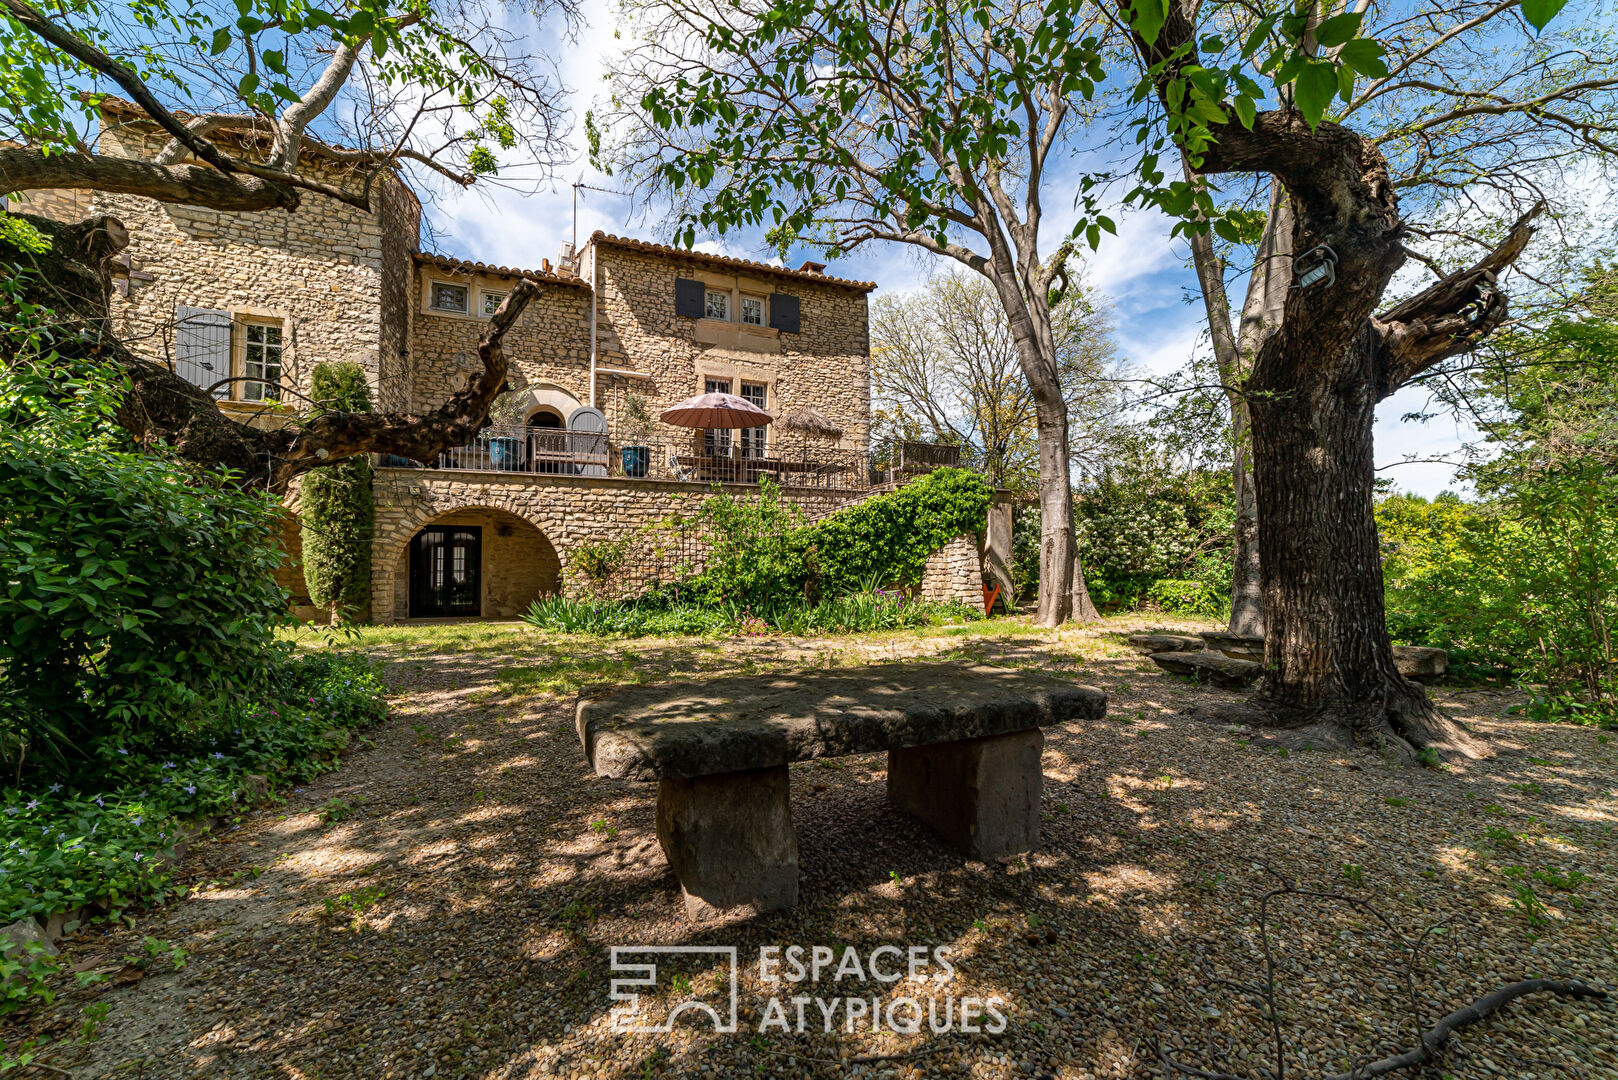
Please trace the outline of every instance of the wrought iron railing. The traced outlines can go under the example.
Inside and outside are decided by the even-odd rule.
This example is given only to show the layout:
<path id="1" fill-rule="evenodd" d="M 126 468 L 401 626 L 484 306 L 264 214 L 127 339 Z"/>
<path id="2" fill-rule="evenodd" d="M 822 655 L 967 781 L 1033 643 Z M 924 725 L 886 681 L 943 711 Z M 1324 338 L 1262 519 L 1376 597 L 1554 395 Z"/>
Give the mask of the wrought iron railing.
<path id="1" fill-rule="evenodd" d="M 786 487 L 868 489 L 893 479 L 886 471 L 873 470 L 871 457 L 863 451 L 793 442 L 780 448 L 702 439 L 702 435 L 684 439 L 611 438 L 607 435 L 517 426 L 490 426 L 471 443 L 442 453 L 432 467 L 440 469 L 489 471 L 547 475 L 754 484 L 766 477 Z M 381 463 L 387 466 L 417 465 L 404 459 L 384 458 Z"/>

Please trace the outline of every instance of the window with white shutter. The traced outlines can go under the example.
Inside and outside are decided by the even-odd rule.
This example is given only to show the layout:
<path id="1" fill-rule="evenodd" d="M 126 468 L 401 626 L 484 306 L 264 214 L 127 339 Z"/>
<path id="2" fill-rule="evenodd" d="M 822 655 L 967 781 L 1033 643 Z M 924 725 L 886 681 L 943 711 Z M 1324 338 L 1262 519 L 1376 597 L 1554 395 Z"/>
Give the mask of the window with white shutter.
<path id="1" fill-rule="evenodd" d="M 175 373 L 206 390 L 231 376 L 231 316 L 229 311 L 176 306 Z M 231 386 L 227 383 L 212 390 L 216 398 L 223 399 L 229 396 Z"/>

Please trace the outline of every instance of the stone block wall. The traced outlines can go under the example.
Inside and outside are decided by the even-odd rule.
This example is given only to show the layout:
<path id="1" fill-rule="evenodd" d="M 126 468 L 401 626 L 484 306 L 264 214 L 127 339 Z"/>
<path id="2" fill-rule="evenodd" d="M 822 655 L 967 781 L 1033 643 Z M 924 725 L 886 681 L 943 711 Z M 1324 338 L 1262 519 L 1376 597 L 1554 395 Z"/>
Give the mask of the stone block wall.
<path id="1" fill-rule="evenodd" d="M 537 529 L 556 556 L 555 569 L 560 581 L 545 574 L 530 575 L 542 590 L 577 595 L 583 592 L 583 575 L 572 568 L 571 559 L 581 544 L 614 541 L 676 513 L 690 513 L 714 493 L 709 484 L 494 473 L 378 468 L 374 480 L 377 510 L 373 570 L 373 620 L 385 624 L 408 617 L 408 543 L 424 526 L 456 520 L 459 513 L 507 515 Z M 516 549 L 489 565 L 489 532 L 485 530 L 485 613 L 497 614 L 490 604 L 499 599 L 503 614 L 516 615 L 527 606 L 528 577 L 516 582 Z M 835 489 L 788 489 L 782 496 L 814 516 L 858 500 L 868 493 Z M 726 485 L 732 495 L 749 495 L 757 489 L 741 485 Z M 514 582 L 496 584 L 492 593 L 490 579 L 511 576 Z M 469 517 L 464 523 L 482 523 Z"/>
<path id="2" fill-rule="evenodd" d="M 500 274 L 455 272 L 419 259 L 409 302 L 411 320 L 410 359 L 412 408 L 420 411 L 435 408 L 468 385 L 471 375 L 478 370 L 477 344 L 490 322 L 479 314 L 481 294 L 486 291 L 507 292 L 517 279 Z M 541 293 L 508 332 L 503 345 L 512 370 L 507 382 L 513 390 L 546 385 L 559 387 L 580 404 L 588 404 L 590 293 L 582 282 L 547 280 L 541 283 Z M 434 281 L 469 286 L 473 313 L 466 316 L 428 310 L 429 288 Z"/>
<path id="3" fill-rule="evenodd" d="M 951 541 L 943 548 L 929 556 L 919 590 L 922 597 L 931 601 L 941 602 L 958 601 L 980 609 L 983 601 L 983 558 L 978 534 L 965 534 Z"/>
<path id="4" fill-rule="evenodd" d="M 768 385 L 767 410 L 776 415 L 801 407 L 816 407 L 844 430 L 840 446 L 864 450 L 869 446 L 870 383 L 867 293 L 858 287 L 812 281 L 801 275 L 773 277 L 766 270 L 736 270 L 688 254 L 644 251 L 597 239 L 585 251 L 584 273 L 591 274 L 591 260 L 596 260 L 599 366 L 648 373 L 650 380 L 609 376 L 601 381 L 600 403 L 617 431 L 617 415 L 628 392 L 647 397 L 653 415 L 702 390 L 708 377 L 729 379 L 735 394 L 742 380 Z M 781 292 L 799 298 L 800 332 L 792 335 L 771 329 L 675 315 L 675 278 L 699 279 L 714 287 L 765 296 Z M 690 432 L 658 425 L 655 436 L 680 439 Z M 785 436 L 771 432 L 771 445 L 780 446 Z"/>
<path id="5" fill-rule="evenodd" d="M 73 220 L 92 212 L 116 215 L 132 236 L 128 253 L 136 269 L 153 277 L 130 282 L 127 298 L 114 291 L 111 300 L 112 328 L 136 351 L 162 363 L 172 359 L 176 306 L 222 309 L 239 319 L 254 317 L 282 322 L 284 378 L 295 389 L 306 389 L 311 368 L 321 362 L 353 361 L 368 371 L 375 396 L 385 404 L 397 401 L 392 385 L 399 382 L 398 349 L 406 337 L 397 325 L 384 329 L 383 306 L 391 290 L 397 291 L 419 231 L 419 203 L 401 180 L 389 173 L 378 180 L 371 213 L 307 192 L 298 211 L 233 212 L 159 202 L 139 196 L 110 193 L 40 192 L 31 194 L 26 208 Z M 112 122 L 104 127 L 99 150 L 112 155 L 150 157 L 165 145 L 169 137 L 149 124 Z M 311 157 L 301 165 L 312 176 L 340 185 L 356 185 L 354 175 Z M 241 342 L 237 329 L 232 369 L 239 376 Z M 392 355 L 383 363 L 385 340 Z M 237 411 L 261 409 L 243 403 Z"/>

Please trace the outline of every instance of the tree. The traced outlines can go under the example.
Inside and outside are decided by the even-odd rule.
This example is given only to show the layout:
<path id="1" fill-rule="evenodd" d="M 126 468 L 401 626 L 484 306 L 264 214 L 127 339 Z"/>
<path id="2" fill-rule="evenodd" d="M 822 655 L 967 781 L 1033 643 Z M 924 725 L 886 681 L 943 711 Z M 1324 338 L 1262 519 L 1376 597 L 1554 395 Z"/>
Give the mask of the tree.
<path id="1" fill-rule="evenodd" d="M 638 42 L 615 76 L 617 141 L 603 148 L 594 118 L 588 122 L 596 157 L 626 168 L 631 176 L 683 198 L 678 232 L 689 245 L 702 230 L 764 225 L 781 252 L 802 242 L 838 255 L 875 241 L 902 243 L 955 260 L 990 282 L 1005 317 L 1035 413 L 1041 519 L 1041 573 L 1037 620 L 1055 626 L 1089 601 L 1076 569 L 1067 402 L 1063 392 L 1051 310 L 1069 288 L 1071 239 L 1046 256 L 1040 247 L 1047 167 L 1082 117 L 1082 106 L 1103 74 L 1095 26 L 1104 25 L 1105 11 L 1019 0 L 969 0 L 948 4 L 903 0 L 873 5 L 819 0 L 642 0 L 629 8 L 639 20 Z M 1086 224 L 1092 240 L 1112 223 L 1098 215 Z"/>
<path id="2" fill-rule="evenodd" d="M 304 198 L 328 198 L 369 210 L 377 178 L 404 168 L 463 186 L 496 170 L 495 149 L 525 152 L 543 164 L 554 157 L 562 114 L 556 88 L 539 60 L 514 48 L 518 41 L 478 0 L 437 7 L 386 0 L 360 0 L 333 13 L 299 0 L 244 0 L 228 5 L 103 5 L 97 0 L 67 0 L 47 14 L 24 0 L 0 0 L 0 60 L 8 91 L 0 97 L 0 188 L 13 192 L 46 189 L 91 189 L 234 211 L 295 211 Z M 191 461 L 231 466 L 245 484 L 282 489 L 297 473 L 372 450 L 426 459 L 474 433 L 505 376 L 499 338 L 536 292 L 533 283 L 512 291 L 481 350 L 486 367 L 468 390 L 429 416 L 334 413 L 272 432 L 225 419 L 211 396 L 104 334 L 111 257 L 128 244 L 128 234 L 118 219 L 102 215 L 70 226 L 11 214 L 0 239 L 0 256 L 24 287 L 8 294 L 0 316 L 13 321 L 31 303 L 57 311 L 59 337 L 78 355 L 116 363 L 131 379 L 119 419 L 144 444 L 166 443 Z M 170 139 L 150 160 L 119 155 L 92 142 L 113 93 Z M 540 7 L 571 13 L 571 0 L 552 0 Z"/>
<path id="3" fill-rule="evenodd" d="M 1034 403 L 1003 308 L 988 282 L 979 275 L 946 272 L 913 293 L 879 295 L 872 304 L 871 319 L 873 411 L 878 432 L 960 444 L 992 485 L 1032 490 L 1037 483 L 1037 420 Z M 1052 311 L 1053 336 L 1075 463 L 1096 472 L 1121 405 L 1110 315 L 1103 301 L 1080 283 Z"/>
<path id="4" fill-rule="evenodd" d="M 375 512 L 369 458 L 360 455 L 334 466 L 313 471 L 303 478 L 299 491 L 303 572 L 313 605 L 327 609 L 333 622 L 355 617 L 366 607 L 370 596 L 371 552 Z M 309 396 L 319 411 L 339 413 L 370 413 L 373 405 L 363 369 L 354 363 L 319 364 L 311 374 Z"/>
<path id="5" fill-rule="evenodd" d="M 1348 73 L 1331 116 L 1340 123 L 1351 119 L 1389 160 L 1390 183 L 1400 196 L 1406 227 L 1429 251 L 1415 256 L 1442 278 L 1441 261 L 1457 262 L 1454 248 L 1478 244 L 1488 231 L 1479 217 L 1514 213 L 1575 184 L 1559 184 L 1562 172 L 1594 153 L 1610 152 L 1606 139 L 1615 129 L 1602 105 L 1615 81 L 1606 73 L 1614 59 L 1610 36 L 1585 30 L 1577 19 L 1563 36 L 1543 31 L 1545 19 L 1560 6 L 1493 2 L 1437 3 L 1373 11 L 1360 1 L 1340 8 L 1327 2 L 1300 9 L 1313 29 L 1340 15 L 1323 43 L 1311 30 L 1297 42 L 1313 73 L 1327 62 Z M 1230 398 L 1237 512 L 1230 633 L 1263 635 L 1256 506 L 1244 382 L 1261 345 L 1279 327 L 1293 278 L 1292 211 L 1284 184 L 1261 176 L 1260 211 L 1224 217 L 1218 235 L 1204 228 L 1188 234 L 1222 382 Z M 1234 320 L 1225 280 L 1234 267 L 1247 267 L 1247 288 L 1238 319 Z M 1243 35 L 1258 30 L 1263 12 L 1255 10 L 1235 22 Z M 1295 83 L 1285 81 L 1275 88 L 1278 101 L 1292 103 Z M 1357 15 L 1365 22 L 1365 38 L 1342 37 Z M 1497 194 L 1490 207 L 1468 193 L 1478 186 Z M 1184 161 L 1185 180 L 1199 190 L 1205 181 Z M 1438 381 L 1445 373 L 1431 370 L 1416 379 Z M 1540 33 L 1524 33 L 1530 20 Z M 1369 77 L 1356 86 L 1355 74 Z"/>
<path id="6" fill-rule="evenodd" d="M 1372 497 L 1374 486 L 1371 432 L 1375 405 L 1412 379 L 1469 349 L 1500 325 L 1508 306 L 1498 279 L 1524 251 L 1541 208 L 1524 212 L 1481 258 L 1387 309 L 1378 310 L 1394 276 L 1405 264 L 1411 227 L 1402 216 L 1389 162 L 1375 140 L 1324 117 L 1334 96 L 1353 100 L 1357 75 L 1374 78 L 1368 94 L 1398 78 L 1386 64 L 1384 47 L 1360 34 L 1362 10 L 1333 14 L 1288 8 L 1263 17 L 1240 44 L 1226 45 L 1219 6 L 1159 5 L 1153 0 L 1124 12 L 1144 74 L 1140 89 L 1160 107 L 1164 135 L 1154 144 L 1148 130 L 1142 194 L 1203 228 L 1219 215 L 1197 182 L 1162 183 L 1154 150 L 1171 140 L 1197 179 L 1237 174 L 1275 177 L 1289 210 L 1292 274 L 1274 328 L 1259 344 L 1242 387 L 1250 418 L 1266 640 L 1266 671 L 1246 715 L 1272 726 L 1296 729 L 1317 745 L 1381 744 L 1476 756 L 1487 750 L 1471 733 L 1433 708 L 1422 689 L 1395 669 L 1385 621 Z M 1589 108 L 1616 80 L 1596 78 L 1552 92 L 1538 107 L 1570 115 Z M 1465 105 L 1453 122 L 1512 105 L 1461 92 Z M 1253 73 L 1291 89 L 1281 108 L 1258 110 L 1266 98 Z M 1558 6 L 1536 1 L 1523 14 L 1542 27 Z"/>

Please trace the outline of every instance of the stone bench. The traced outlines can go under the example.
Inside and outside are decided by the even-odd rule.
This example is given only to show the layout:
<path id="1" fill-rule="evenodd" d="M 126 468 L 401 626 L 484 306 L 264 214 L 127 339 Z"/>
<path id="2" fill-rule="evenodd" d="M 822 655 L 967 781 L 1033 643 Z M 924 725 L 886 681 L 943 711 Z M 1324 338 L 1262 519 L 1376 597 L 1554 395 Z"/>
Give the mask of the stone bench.
<path id="1" fill-rule="evenodd" d="M 682 885 L 688 915 L 701 920 L 738 907 L 761 912 L 792 907 L 798 898 L 798 847 L 790 813 L 788 764 L 796 761 L 887 751 L 887 793 L 892 804 L 914 815 L 969 857 L 989 860 L 1038 846 L 1043 726 L 1106 715 L 1106 695 L 1097 689 L 1026 671 L 950 663 L 906 663 L 820 672 L 725 677 L 690 684 L 629 687 L 577 704 L 576 725 L 586 756 L 598 776 L 658 783 L 657 839 Z"/>

